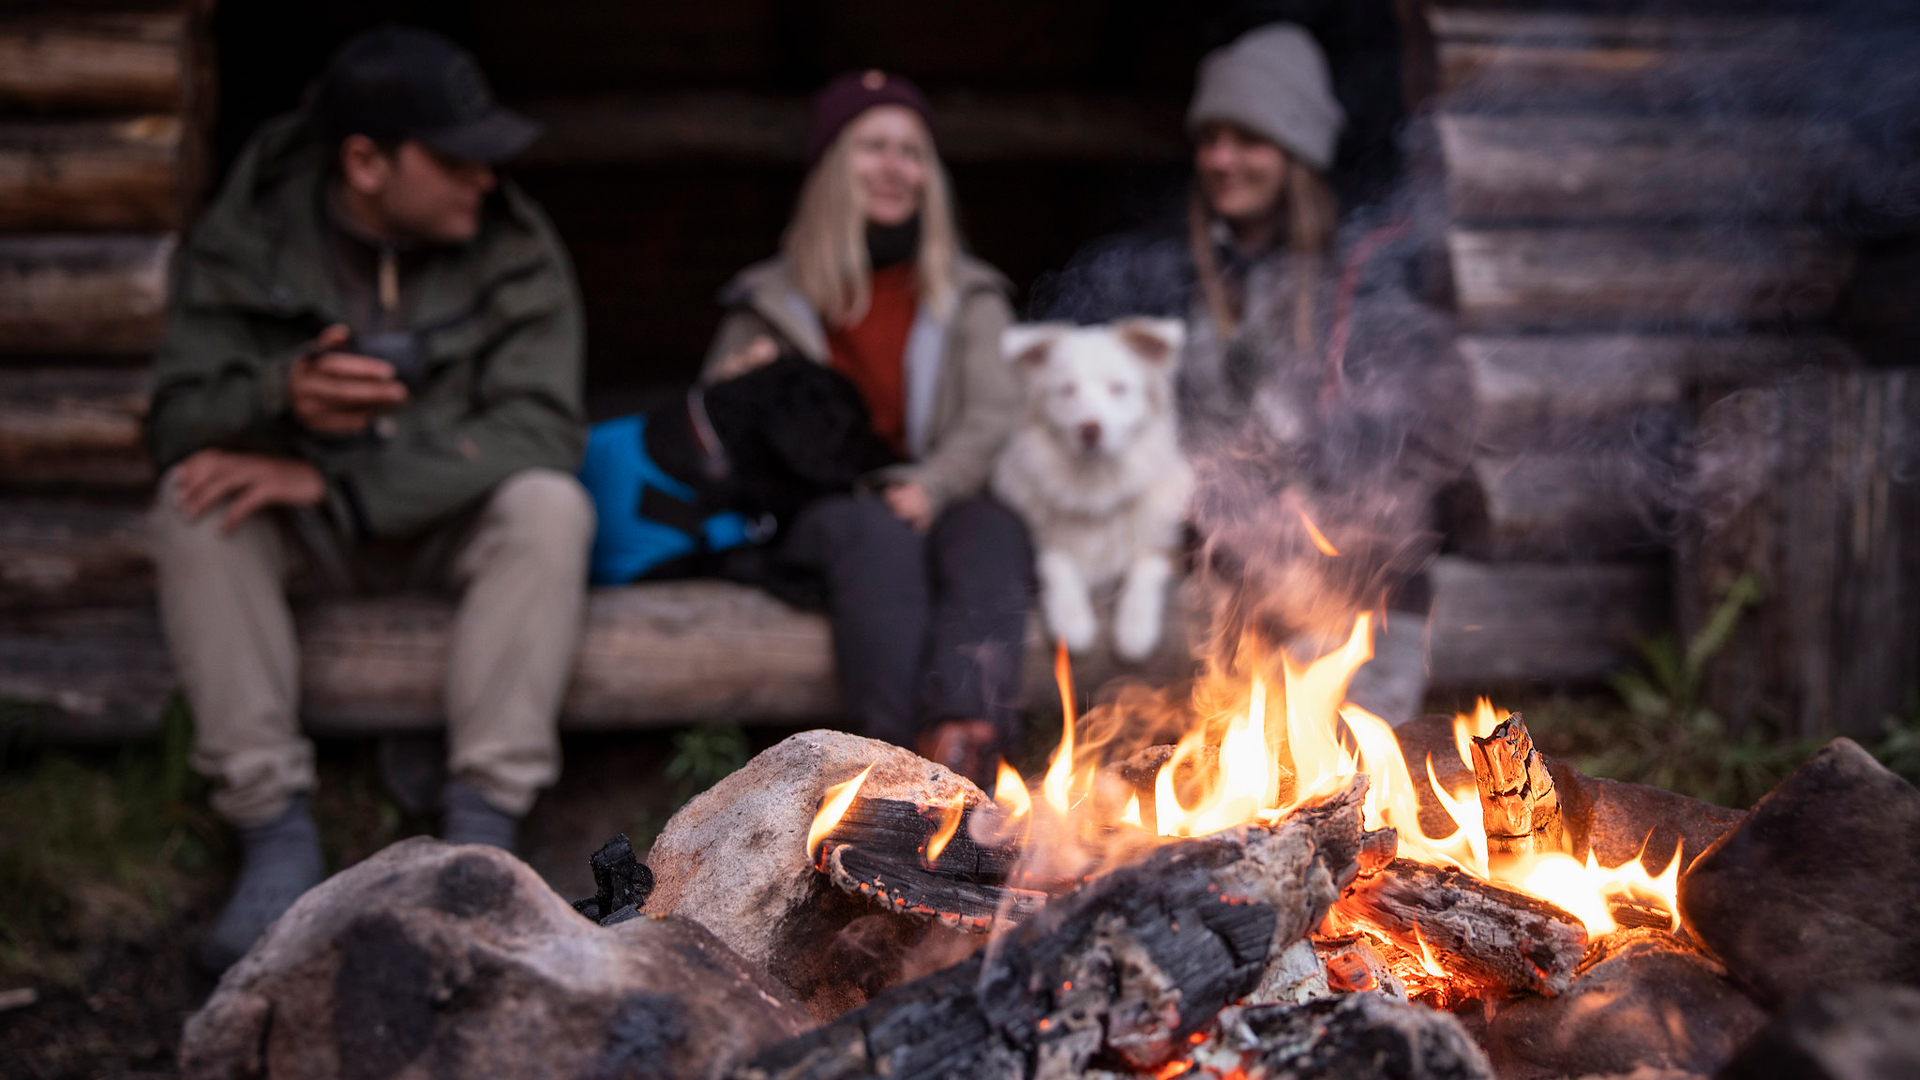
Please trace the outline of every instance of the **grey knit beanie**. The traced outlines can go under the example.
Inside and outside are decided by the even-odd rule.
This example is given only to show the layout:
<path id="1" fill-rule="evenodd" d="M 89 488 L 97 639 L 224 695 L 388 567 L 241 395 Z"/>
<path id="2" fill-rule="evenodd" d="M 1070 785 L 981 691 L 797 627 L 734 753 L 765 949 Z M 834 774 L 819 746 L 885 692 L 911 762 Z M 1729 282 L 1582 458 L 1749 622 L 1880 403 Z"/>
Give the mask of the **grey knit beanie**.
<path id="1" fill-rule="evenodd" d="M 1257 28 L 1205 56 L 1199 68 L 1197 89 L 1186 119 L 1190 135 L 1209 122 L 1229 122 L 1276 142 L 1323 173 L 1331 166 L 1337 137 L 1345 122 L 1345 113 L 1333 95 L 1327 62 L 1321 48 L 1305 30 L 1294 24 L 1278 23 Z"/>

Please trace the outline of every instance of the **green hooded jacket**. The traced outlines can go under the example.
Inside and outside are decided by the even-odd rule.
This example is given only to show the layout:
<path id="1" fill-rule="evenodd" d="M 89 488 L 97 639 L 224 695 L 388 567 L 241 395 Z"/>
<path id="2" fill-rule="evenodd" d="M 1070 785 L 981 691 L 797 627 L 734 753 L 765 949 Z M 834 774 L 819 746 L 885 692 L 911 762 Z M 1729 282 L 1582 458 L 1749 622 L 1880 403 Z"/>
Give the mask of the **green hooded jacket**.
<path id="1" fill-rule="evenodd" d="M 328 481 L 328 515 L 353 540 L 406 537 L 480 502 L 500 481 L 535 466 L 573 472 L 579 464 L 586 428 L 581 400 L 583 332 L 578 294 L 564 249 L 540 209 L 507 180 L 489 200 L 475 239 L 432 252 L 421 271 L 411 330 L 427 374 L 407 404 L 387 417 L 378 436 L 328 437 L 306 432 L 291 415 L 286 369 L 300 348 L 330 323 L 346 322 L 343 299 L 326 260 L 323 148 L 307 116 L 297 112 L 265 124 L 241 155 L 221 193 L 194 231 L 178 262 L 167 331 L 156 360 L 155 390 L 147 422 L 150 451 L 162 470 L 209 446 L 293 456 L 313 464 Z"/>

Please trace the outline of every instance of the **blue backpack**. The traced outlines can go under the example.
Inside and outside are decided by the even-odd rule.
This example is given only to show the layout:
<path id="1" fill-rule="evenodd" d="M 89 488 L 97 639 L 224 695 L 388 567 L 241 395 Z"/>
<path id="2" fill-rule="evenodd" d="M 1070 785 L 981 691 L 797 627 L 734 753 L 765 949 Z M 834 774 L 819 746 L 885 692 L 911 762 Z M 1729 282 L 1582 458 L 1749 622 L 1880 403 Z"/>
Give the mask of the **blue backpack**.
<path id="1" fill-rule="evenodd" d="M 595 424 L 590 430 L 579 477 L 593 499 L 598 513 L 598 526 L 590 557 L 590 580 L 596 584 L 620 584 L 634 581 L 688 557 L 729 550 L 764 541 L 774 530 L 764 515 L 757 520 L 735 510 L 708 511 L 697 491 L 671 476 L 654 461 L 646 445 L 647 416 L 633 415 Z"/>

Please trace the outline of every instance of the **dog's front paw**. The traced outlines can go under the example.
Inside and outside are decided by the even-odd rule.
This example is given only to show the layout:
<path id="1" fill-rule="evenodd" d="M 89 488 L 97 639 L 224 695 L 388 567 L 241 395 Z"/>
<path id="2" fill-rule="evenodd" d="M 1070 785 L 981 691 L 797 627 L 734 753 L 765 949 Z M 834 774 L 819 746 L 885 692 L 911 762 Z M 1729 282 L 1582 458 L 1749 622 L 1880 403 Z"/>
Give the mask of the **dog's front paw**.
<path id="1" fill-rule="evenodd" d="M 1084 597 L 1077 601 L 1056 599 L 1050 595 L 1045 606 L 1047 623 L 1053 635 L 1064 642 L 1071 653 L 1084 654 L 1092 649 L 1098 636 L 1098 621 L 1090 603 Z"/>
<path id="2" fill-rule="evenodd" d="M 1161 637 L 1164 619 L 1165 589 L 1170 570 L 1162 559 L 1144 559 L 1131 569 L 1124 583 L 1115 611 L 1114 648 L 1119 657 L 1130 662 L 1140 661 L 1152 654 Z"/>

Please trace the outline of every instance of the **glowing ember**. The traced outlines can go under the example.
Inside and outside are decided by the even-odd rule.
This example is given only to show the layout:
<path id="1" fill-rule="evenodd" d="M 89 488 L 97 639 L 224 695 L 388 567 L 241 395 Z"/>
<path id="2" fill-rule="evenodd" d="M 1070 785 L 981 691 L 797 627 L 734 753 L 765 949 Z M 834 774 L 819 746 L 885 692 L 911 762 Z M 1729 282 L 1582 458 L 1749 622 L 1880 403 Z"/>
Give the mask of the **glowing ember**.
<path id="1" fill-rule="evenodd" d="M 852 804 L 861 786 L 875 765 L 871 764 L 856 776 L 845 782 L 827 788 L 809 831 L 806 849 L 810 860 L 815 860 L 819 848 L 826 837 L 845 815 Z"/>
<path id="2" fill-rule="evenodd" d="M 1416 925 L 1414 929 L 1414 936 L 1419 949 L 1421 966 L 1428 975 L 1443 978 L 1447 977 L 1447 973 L 1438 963 L 1434 957 L 1423 936 Z"/>

